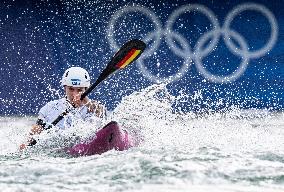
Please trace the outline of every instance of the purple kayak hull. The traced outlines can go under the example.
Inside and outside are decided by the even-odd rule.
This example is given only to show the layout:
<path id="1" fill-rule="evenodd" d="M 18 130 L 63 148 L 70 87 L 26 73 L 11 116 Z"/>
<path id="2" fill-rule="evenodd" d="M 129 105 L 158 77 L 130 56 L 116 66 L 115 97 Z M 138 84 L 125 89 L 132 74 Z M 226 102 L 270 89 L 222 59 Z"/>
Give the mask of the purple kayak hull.
<path id="1" fill-rule="evenodd" d="M 135 143 L 133 139 L 127 131 L 120 128 L 117 122 L 113 121 L 106 125 L 96 133 L 96 137 L 92 140 L 86 143 L 80 143 L 66 150 L 68 151 L 66 152 L 73 156 L 86 156 L 90 155 L 101 154 L 108 151 L 113 149 L 121 151 L 126 150 L 135 145 Z"/>

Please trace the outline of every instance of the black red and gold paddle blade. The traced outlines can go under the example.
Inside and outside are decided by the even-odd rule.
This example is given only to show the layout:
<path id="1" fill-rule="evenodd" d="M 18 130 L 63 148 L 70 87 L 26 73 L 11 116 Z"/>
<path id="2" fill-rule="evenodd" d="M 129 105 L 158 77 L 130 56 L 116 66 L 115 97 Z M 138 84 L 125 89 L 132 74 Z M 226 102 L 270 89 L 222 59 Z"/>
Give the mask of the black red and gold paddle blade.
<path id="1" fill-rule="evenodd" d="M 124 44 L 119 51 L 115 54 L 110 63 L 113 62 L 113 67 L 114 65 L 115 69 L 120 69 L 124 68 L 134 61 L 139 58 L 139 57 L 145 49 L 146 48 L 146 44 L 142 41 L 137 39 L 133 39 Z"/>
<path id="2" fill-rule="evenodd" d="M 145 49 L 146 48 L 146 44 L 142 41 L 137 39 L 133 39 L 125 43 L 119 50 L 112 58 L 100 75 L 94 84 L 91 85 L 81 96 L 81 100 L 93 90 L 99 83 L 103 81 L 114 72 L 124 68 L 130 64 L 131 63 L 138 59 Z"/>
<path id="3" fill-rule="evenodd" d="M 97 81 L 102 81 L 106 78 L 111 74 L 116 71 L 124 68 L 137 59 L 138 59 L 141 54 L 142 54 L 146 47 L 146 44 L 142 41 L 137 39 L 133 39 L 125 43 L 113 57 L 107 65 L 107 66 L 103 71 Z"/>

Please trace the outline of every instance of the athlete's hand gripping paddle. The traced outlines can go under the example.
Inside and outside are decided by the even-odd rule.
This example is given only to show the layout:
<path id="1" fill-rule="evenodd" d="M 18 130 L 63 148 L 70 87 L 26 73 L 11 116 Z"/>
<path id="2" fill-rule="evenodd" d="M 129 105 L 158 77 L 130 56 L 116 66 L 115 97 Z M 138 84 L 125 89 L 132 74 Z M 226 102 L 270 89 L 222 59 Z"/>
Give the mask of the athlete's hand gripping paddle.
<path id="1" fill-rule="evenodd" d="M 137 39 L 133 39 L 125 43 L 119 50 L 111 59 L 110 61 L 94 83 L 82 94 L 80 99 L 82 100 L 103 81 L 108 78 L 111 74 L 124 68 L 130 64 L 131 63 L 138 59 L 145 49 L 146 48 L 146 44 L 142 41 Z M 69 112 L 67 108 L 63 113 L 58 116 L 51 124 L 52 125 L 48 125 L 40 119 L 38 119 L 37 124 L 41 126 L 45 129 L 49 129 L 56 125 L 59 121 L 63 119 L 65 115 Z M 36 144 L 36 140 L 31 138 L 31 139 L 28 145 L 32 146 Z"/>

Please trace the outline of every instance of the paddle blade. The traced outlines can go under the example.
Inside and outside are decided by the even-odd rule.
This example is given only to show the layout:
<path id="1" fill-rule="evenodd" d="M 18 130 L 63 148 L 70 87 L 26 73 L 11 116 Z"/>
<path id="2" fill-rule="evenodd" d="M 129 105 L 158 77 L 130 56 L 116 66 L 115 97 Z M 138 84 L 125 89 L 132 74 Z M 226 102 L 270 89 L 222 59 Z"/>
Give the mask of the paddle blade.
<path id="1" fill-rule="evenodd" d="M 94 84 L 93 84 L 82 94 L 81 99 L 81 100 L 95 88 L 98 84 L 104 80 L 109 76 L 116 71 L 124 68 L 137 59 L 138 59 L 145 49 L 146 48 L 146 44 L 142 41 L 137 39 L 133 39 L 124 44 L 117 53 L 113 56 L 111 60 L 107 65 L 107 66 L 102 72 Z"/>
<path id="2" fill-rule="evenodd" d="M 107 66 L 100 75 L 98 79 L 96 80 L 100 82 L 107 78 L 109 75 L 118 70 L 124 68 L 134 61 L 139 58 L 139 57 L 145 49 L 146 48 L 146 44 L 142 41 L 137 39 L 133 39 L 124 44 L 117 53 L 113 56 L 111 60 L 107 65 Z"/>
<path id="3" fill-rule="evenodd" d="M 139 57 L 142 53 L 146 47 L 146 45 L 143 41 L 136 39 L 132 40 L 131 40 L 124 44 L 121 48 L 114 56 L 110 62 L 109 65 L 116 69 L 120 69 L 124 68 L 134 61 L 139 58 Z"/>

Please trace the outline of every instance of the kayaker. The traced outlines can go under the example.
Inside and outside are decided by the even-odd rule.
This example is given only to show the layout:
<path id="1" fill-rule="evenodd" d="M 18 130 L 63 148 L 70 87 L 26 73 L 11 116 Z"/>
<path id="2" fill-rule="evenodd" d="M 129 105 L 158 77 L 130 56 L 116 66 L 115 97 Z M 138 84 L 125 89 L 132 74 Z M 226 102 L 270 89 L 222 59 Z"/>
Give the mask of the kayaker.
<path id="1" fill-rule="evenodd" d="M 85 90 L 90 86 L 90 77 L 87 71 L 80 67 L 71 67 L 64 72 L 61 82 L 65 92 L 65 97 L 58 100 L 51 101 L 41 108 L 39 112 L 37 123 L 33 125 L 31 130 L 29 134 L 30 136 L 27 143 L 20 145 L 20 150 L 24 149 L 28 146 L 34 145 L 37 142 L 31 137 L 36 134 L 40 134 L 44 129 L 50 128 L 52 122 L 63 112 L 68 109 L 69 113 L 61 120 L 56 124 L 57 128 L 61 129 L 65 129 L 72 126 L 73 119 L 78 119 L 91 122 L 98 120 L 104 116 L 105 112 L 105 107 L 97 101 L 89 99 L 87 96 L 82 100 L 80 100 L 80 97 Z"/>

